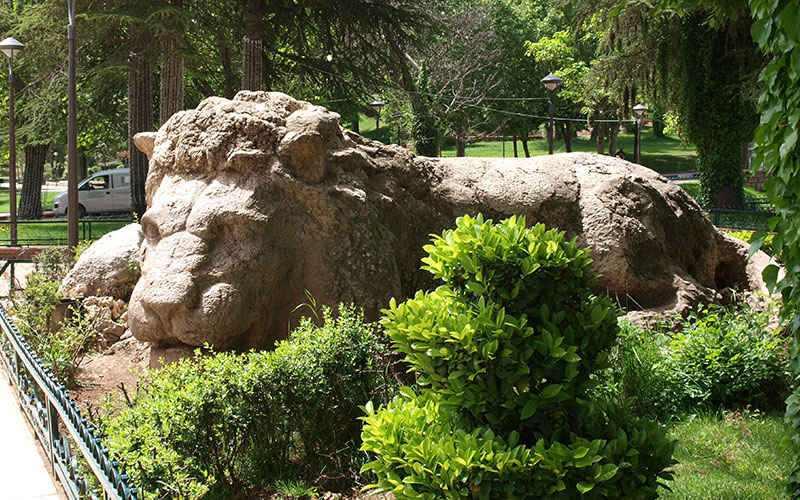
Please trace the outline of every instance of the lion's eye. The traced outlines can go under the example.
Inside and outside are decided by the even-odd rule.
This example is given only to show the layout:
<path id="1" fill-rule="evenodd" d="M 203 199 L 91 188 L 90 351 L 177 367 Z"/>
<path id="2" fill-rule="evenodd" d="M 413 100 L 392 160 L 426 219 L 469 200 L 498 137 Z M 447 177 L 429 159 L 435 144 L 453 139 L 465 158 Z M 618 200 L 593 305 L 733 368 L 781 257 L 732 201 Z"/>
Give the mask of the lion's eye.
<path id="1" fill-rule="evenodd" d="M 142 220 L 142 229 L 144 234 L 147 239 L 151 240 L 155 240 L 160 238 L 160 232 L 158 226 L 149 218 L 146 215 Z"/>

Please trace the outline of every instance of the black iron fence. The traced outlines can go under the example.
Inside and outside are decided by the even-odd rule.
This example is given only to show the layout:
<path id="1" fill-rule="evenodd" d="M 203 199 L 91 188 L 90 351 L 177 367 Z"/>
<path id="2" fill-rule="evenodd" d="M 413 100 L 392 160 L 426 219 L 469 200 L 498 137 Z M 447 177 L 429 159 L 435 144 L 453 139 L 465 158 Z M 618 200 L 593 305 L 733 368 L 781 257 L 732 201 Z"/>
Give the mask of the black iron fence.
<path id="1" fill-rule="evenodd" d="M 771 231 L 769 219 L 776 215 L 774 208 L 766 197 L 746 197 L 742 206 L 738 207 L 728 207 L 704 206 L 714 226 L 735 229 L 758 230 Z"/>
<path id="2" fill-rule="evenodd" d="M 120 464 L 110 458 L 94 426 L 87 422 L 63 385 L 56 381 L 51 372 L 45 368 L 27 343 L 20 335 L 4 309 L 0 306 L 0 361 L 7 373 L 24 414 L 31 424 L 47 455 L 51 469 L 63 486 L 70 500 L 137 500 L 137 489 L 128 484 L 128 478 L 120 469 Z"/>

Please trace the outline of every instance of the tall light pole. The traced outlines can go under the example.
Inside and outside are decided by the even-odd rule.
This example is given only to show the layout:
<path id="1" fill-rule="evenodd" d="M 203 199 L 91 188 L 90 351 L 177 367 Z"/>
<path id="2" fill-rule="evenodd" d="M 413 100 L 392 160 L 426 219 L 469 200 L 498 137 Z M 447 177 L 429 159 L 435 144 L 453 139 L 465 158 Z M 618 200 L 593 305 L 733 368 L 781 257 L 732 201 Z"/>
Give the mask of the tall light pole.
<path id="1" fill-rule="evenodd" d="M 16 194 L 16 158 L 14 108 L 14 92 L 13 63 L 14 53 L 22 49 L 24 45 L 12 37 L 9 37 L 0 42 L 0 49 L 9 59 L 9 180 L 10 210 L 9 224 L 10 224 L 10 240 L 11 245 L 17 245 L 17 217 Z"/>
<path id="2" fill-rule="evenodd" d="M 68 75 L 68 108 L 67 153 L 68 157 L 67 176 L 68 198 L 67 207 L 68 229 L 68 251 L 70 256 L 74 256 L 74 250 L 78 243 L 78 194 L 77 129 L 76 119 L 77 109 L 75 68 L 76 50 L 76 35 L 75 18 L 76 0 L 67 0 L 69 22 L 68 29 L 69 52 Z"/>
<path id="3" fill-rule="evenodd" d="M 636 117 L 635 126 L 634 149 L 634 163 L 641 164 L 641 126 L 643 116 L 649 109 L 641 103 L 634 106 L 633 110 Z"/>
<path id="4" fill-rule="evenodd" d="M 376 113 L 376 139 L 380 142 L 380 131 L 379 124 L 380 114 L 382 109 L 385 105 L 385 103 L 379 100 L 376 100 L 369 104 Z"/>
<path id="5" fill-rule="evenodd" d="M 563 80 L 552 73 L 551 73 L 539 81 L 547 88 L 550 113 L 550 118 L 548 135 L 549 143 L 549 154 L 552 155 L 554 149 L 553 145 L 554 141 L 554 106 L 557 88 L 563 83 Z"/>

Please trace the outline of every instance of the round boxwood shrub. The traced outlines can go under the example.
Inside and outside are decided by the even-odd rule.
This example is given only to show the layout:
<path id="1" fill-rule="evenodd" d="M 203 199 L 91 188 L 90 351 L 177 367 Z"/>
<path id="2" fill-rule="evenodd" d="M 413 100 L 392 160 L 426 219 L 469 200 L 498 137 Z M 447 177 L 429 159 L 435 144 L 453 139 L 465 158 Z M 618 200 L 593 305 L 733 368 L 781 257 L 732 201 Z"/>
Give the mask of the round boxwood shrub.
<path id="1" fill-rule="evenodd" d="M 525 220 L 512 217 L 495 225 L 479 216 L 458 218 L 455 230 L 447 231 L 425 247 L 424 267 L 445 283 L 433 292 L 420 292 L 400 305 L 392 300 L 381 323 L 418 378 L 417 388 L 404 387 L 400 395 L 381 409 L 367 404 L 362 434 L 363 448 L 376 457 L 364 467 L 377 475 L 374 487 L 392 491 L 398 499 L 655 498 L 659 479 L 669 479 L 674 445 L 659 425 L 635 416 L 611 402 L 596 399 L 594 374 L 608 366 L 608 349 L 614 344 L 618 330 L 616 308 L 610 299 L 594 296 L 589 289 L 594 282 L 588 250 L 543 225 L 526 228 Z"/>

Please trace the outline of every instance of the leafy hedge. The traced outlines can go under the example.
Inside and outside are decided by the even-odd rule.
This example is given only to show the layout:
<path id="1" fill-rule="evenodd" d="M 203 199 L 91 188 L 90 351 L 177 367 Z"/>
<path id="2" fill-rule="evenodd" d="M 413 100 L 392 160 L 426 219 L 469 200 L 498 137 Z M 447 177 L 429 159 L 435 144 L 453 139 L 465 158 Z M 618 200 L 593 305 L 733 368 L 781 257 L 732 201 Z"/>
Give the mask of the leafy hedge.
<path id="1" fill-rule="evenodd" d="M 141 388 L 134 404 L 108 419 L 103 427 L 113 455 L 128 465 L 133 482 L 145 488 L 140 498 L 199 498 L 211 490 L 234 491 L 250 487 L 263 488 L 286 476 L 307 478 L 312 481 L 347 479 L 352 482 L 353 469 L 361 464 L 358 415 L 368 399 L 386 399 L 385 351 L 379 342 L 375 327 L 364 323 L 362 315 L 351 306 L 340 306 L 338 317 L 324 309 L 324 325 L 318 328 L 308 319 L 272 352 L 198 354 L 194 359 L 186 359 L 149 373 L 149 382 Z M 349 479 L 326 476 L 330 471 L 350 472 Z"/>
<path id="2" fill-rule="evenodd" d="M 773 410 L 781 407 L 791 381 L 786 350 L 787 336 L 779 329 L 769 329 L 771 310 L 757 311 L 742 304 L 726 308 L 715 306 L 706 306 L 688 318 L 679 332 L 646 330 L 622 321 L 619 346 L 612 358 L 611 383 L 615 392 L 638 413 L 666 420 L 686 412 L 717 408 L 740 409 L 748 407 Z"/>
<path id="3" fill-rule="evenodd" d="M 395 347 L 418 375 L 418 388 L 403 388 L 401 396 L 382 408 L 367 404 L 362 447 L 377 457 L 364 467 L 378 476 L 374 487 L 392 491 L 397 499 L 441 499 L 602 498 L 655 498 L 659 478 L 668 479 L 673 445 L 658 424 L 635 417 L 615 404 L 593 397 L 594 373 L 607 367 L 607 352 L 617 334 L 616 311 L 610 299 L 591 295 L 593 279 L 588 252 L 556 231 L 546 231 L 542 224 L 526 229 L 524 219 L 509 218 L 495 225 L 479 216 L 458 218 L 456 229 L 435 237 L 423 263 L 444 284 L 432 292 L 420 292 L 402 304 L 392 301 L 382 322 Z"/>

